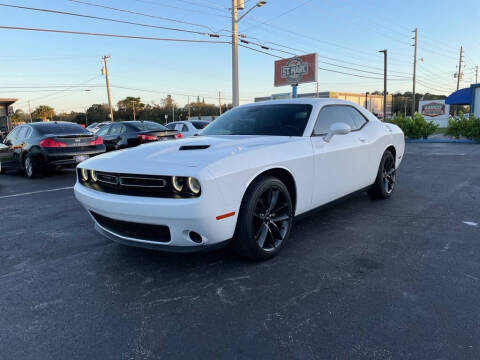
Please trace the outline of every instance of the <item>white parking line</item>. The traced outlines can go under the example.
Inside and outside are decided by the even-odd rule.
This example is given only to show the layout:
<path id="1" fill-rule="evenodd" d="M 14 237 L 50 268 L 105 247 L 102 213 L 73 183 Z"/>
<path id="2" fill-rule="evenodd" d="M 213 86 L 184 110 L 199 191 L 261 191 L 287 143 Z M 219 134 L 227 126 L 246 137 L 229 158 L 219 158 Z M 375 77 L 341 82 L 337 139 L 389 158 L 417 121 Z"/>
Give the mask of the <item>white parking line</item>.
<path id="1" fill-rule="evenodd" d="M 0 199 L 4 199 L 7 198 L 24 196 L 41 193 L 52 192 L 64 190 L 72 189 L 75 187 L 71 186 L 69 187 L 65 187 L 53 189 L 42 190 L 24 193 L 1 196 L 0 195 Z"/>

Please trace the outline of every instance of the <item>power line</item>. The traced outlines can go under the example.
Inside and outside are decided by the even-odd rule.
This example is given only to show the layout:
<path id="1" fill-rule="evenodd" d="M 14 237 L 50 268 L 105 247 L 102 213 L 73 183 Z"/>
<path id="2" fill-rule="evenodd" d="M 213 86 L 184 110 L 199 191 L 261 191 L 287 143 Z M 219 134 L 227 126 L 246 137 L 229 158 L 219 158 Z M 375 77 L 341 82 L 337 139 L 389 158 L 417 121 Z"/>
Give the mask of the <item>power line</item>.
<path id="1" fill-rule="evenodd" d="M 76 13 L 62 11 L 49 9 L 40 8 L 36 8 L 21 6 L 5 4 L 0 3 L 0 6 L 20 9 L 27 10 L 43 12 L 72 16 L 92 19 L 113 22 L 152 28 L 189 33 L 211 36 L 209 37 L 219 37 L 220 35 L 216 34 L 208 33 L 197 31 L 184 29 L 153 25 L 133 22 L 108 18 Z"/>
<path id="2" fill-rule="evenodd" d="M 201 24 L 194 23 L 176 19 L 172 18 L 153 15 L 130 10 L 122 9 L 104 5 L 89 2 L 78 0 L 66 0 L 68 1 L 77 3 L 93 7 L 101 8 L 115 11 L 130 14 L 146 17 L 152 18 L 160 20 L 167 21 L 189 25 L 203 28 L 207 29 L 212 32 L 217 33 L 221 31 L 215 31 L 208 26 Z"/>
<path id="3" fill-rule="evenodd" d="M 230 17 L 226 15 L 214 14 L 207 12 L 194 9 L 187 9 L 182 7 L 171 5 L 162 4 L 155 2 L 147 0 L 132 0 L 134 1 L 142 3 L 150 4 L 165 7 L 171 8 L 183 11 L 190 12 L 191 12 L 213 16 L 225 18 L 230 18 Z M 216 9 L 214 10 L 218 10 L 220 9 Z M 213 6 L 212 9 L 214 9 Z"/>
<path id="4" fill-rule="evenodd" d="M 144 36 L 124 35 L 118 34 L 98 33 L 88 32 L 72 31 L 55 29 L 35 28 L 20 27 L 8 26 L 4 26 L 0 25 L 0 29 L 15 30 L 33 31 L 38 32 L 59 33 L 81 35 L 91 36 L 108 37 L 120 38 L 133 39 L 150 40 L 161 41 L 182 42 L 199 43 L 209 43 L 224 44 L 228 44 L 231 42 L 225 41 L 208 40 L 186 39 L 170 38 L 148 37 Z"/>

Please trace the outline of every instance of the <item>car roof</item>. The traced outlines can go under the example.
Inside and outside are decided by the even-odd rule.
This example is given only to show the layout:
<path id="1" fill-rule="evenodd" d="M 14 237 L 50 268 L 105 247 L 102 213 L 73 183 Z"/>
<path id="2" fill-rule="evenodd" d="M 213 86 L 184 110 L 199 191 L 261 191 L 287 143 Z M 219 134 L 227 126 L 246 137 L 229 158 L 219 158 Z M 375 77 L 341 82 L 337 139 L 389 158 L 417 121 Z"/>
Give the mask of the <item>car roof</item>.
<path id="1" fill-rule="evenodd" d="M 283 99 L 269 100 L 258 102 L 242 105 L 243 106 L 257 106 L 262 105 L 285 104 L 302 104 L 319 105 L 323 106 L 329 104 L 345 104 L 358 106 L 358 104 L 348 101 L 339 99 L 331 98 L 296 98 L 294 99 Z"/>

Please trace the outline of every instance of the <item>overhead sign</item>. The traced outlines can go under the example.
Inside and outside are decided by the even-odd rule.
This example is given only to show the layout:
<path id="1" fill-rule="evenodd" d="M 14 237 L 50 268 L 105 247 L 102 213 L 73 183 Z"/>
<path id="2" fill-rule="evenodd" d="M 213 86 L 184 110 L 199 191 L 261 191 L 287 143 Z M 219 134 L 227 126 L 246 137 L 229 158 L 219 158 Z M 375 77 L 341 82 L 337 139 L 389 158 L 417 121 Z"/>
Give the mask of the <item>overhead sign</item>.
<path id="1" fill-rule="evenodd" d="M 445 104 L 445 100 L 430 100 L 426 101 L 419 101 L 419 113 L 424 116 L 427 121 L 432 121 L 442 127 L 446 127 L 448 125 L 448 121 L 450 109 L 450 106 L 447 104 Z"/>
<path id="2" fill-rule="evenodd" d="M 302 83 L 317 82 L 317 53 L 303 55 L 287 59 L 283 59 L 275 61 L 274 86 L 279 86 L 294 85 Z"/>

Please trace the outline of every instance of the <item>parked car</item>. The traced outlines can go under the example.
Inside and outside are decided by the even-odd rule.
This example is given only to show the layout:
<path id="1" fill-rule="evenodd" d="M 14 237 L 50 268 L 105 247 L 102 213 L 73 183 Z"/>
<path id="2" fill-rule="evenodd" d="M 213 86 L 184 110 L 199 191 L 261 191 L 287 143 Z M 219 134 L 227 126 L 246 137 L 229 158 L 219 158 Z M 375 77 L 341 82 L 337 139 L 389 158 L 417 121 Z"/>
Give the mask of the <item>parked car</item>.
<path id="1" fill-rule="evenodd" d="M 164 126 L 154 122 L 148 121 L 123 121 L 119 122 L 114 122 L 102 127 L 96 134 L 102 137 L 105 145 L 108 151 L 137 146 L 144 143 L 161 140 L 168 140 L 180 138 L 182 136 L 175 130 L 169 130 Z"/>
<path id="2" fill-rule="evenodd" d="M 0 173 L 10 169 L 23 169 L 29 178 L 34 178 L 40 175 L 49 168 L 55 168 L 75 165 L 91 157 L 105 152 L 105 147 L 101 138 L 89 132 L 77 124 L 66 122 L 50 122 L 48 123 L 32 123 L 18 126 L 14 128 L 0 145 Z"/>
<path id="3" fill-rule="evenodd" d="M 179 121 L 170 123 L 165 126 L 169 129 L 179 131 L 182 135 L 182 137 L 189 137 L 197 135 L 202 129 L 206 127 L 209 123 L 208 121 L 200 120 L 191 120 L 187 121 Z"/>
<path id="4" fill-rule="evenodd" d="M 102 122 L 100 123 L 96 123 L 90 124 L 87 128 L 87 130 L 91 132 L 91 133 L 95 133 L 99 130 L 104 126 L 108 124 L 111 124 L 111 122 Z"/>
<path id="5" fill-rule="evenodd" d="M 354 103 L 335 99 L 311 99 L 304 98 L 268 101 L 240 106 L 222 115 L 202 131 L 200 136 L 169 142 L 159 142 L 119 153 L 115 156 L 102 155 L 78 165 L 75 195 L 93 217 L 97 230 L 108 238 L 128 245 L 175 251 L 194 251 L 231 244 L 239 254 L 257 260 L 268 259 L 278 254 L 288 240 L 294 217 L 355 192 L 367 189 L 370 197 L 388 199 L 395 190 L 396 172 L 404 156 L 404 135 L 398 126 L 381 122 L 371 113 Z"/>

